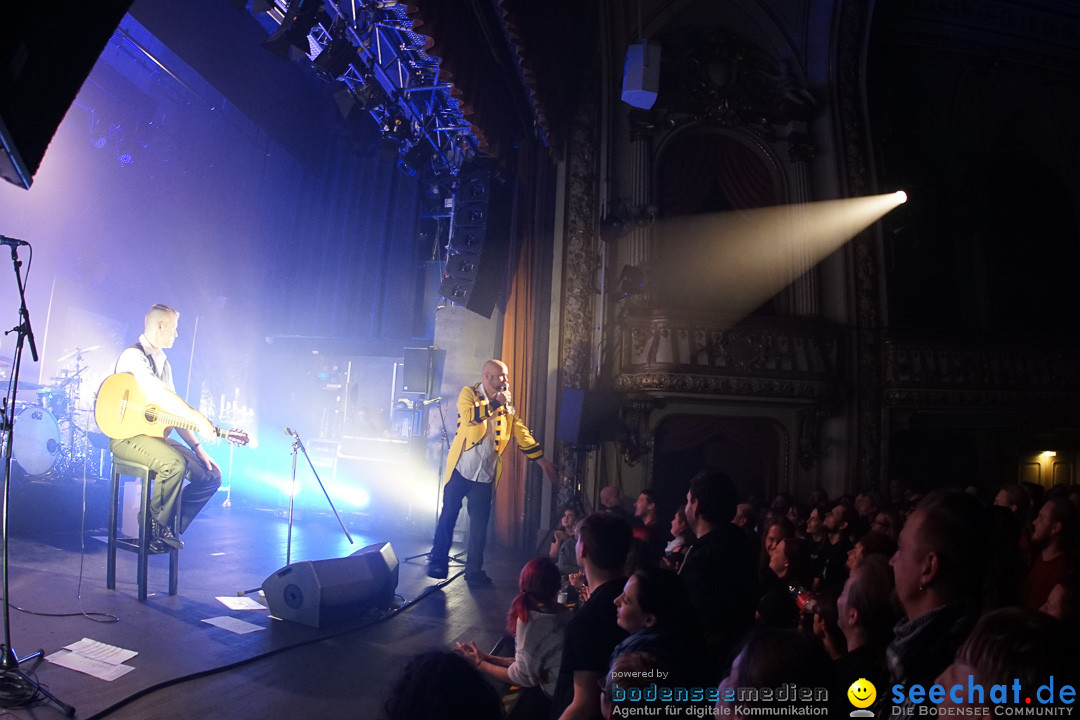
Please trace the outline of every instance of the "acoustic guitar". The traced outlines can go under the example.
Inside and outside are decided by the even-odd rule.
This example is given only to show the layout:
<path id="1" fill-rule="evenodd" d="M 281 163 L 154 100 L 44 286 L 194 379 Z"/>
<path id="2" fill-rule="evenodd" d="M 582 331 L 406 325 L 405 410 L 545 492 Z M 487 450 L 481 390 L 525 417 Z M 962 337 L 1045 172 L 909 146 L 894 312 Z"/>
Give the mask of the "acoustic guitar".
<path id="1" fill-rule="evenodd" d="M 119 440 L 141 435 L 164 438 L 173 427 L 197 432 L 202 417 L 177 395 L 164 389 L 155 402 L 148 402 L 145 392 L 131 373 L 117 373 L 107 377 L 99 388 L 95 404 L 95 418 L 101 431 L 110 438 Z M 247 433 L 236 429 L 225 430 L 214 427 L 214 434 L 236 445 L 246 445 L 249 440 Z"/>

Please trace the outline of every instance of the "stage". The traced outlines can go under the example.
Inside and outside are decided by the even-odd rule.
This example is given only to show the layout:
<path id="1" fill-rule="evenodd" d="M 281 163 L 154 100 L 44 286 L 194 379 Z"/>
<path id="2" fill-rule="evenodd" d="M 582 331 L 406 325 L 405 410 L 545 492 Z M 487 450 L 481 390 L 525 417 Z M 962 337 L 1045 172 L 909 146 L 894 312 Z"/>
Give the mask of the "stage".
<path id="1" fill-rule="evenodd" d="M 350 544 L 333 514 L 308 512 L 294 521 L 291 551 L 292 562 L 344 557 L 367 545 L 389 540 L 400 562 L 397 605 L 411 601 L 406 608 L 381 619 L 360 612 L 321 629 L 271 618 L 268 610 L 231 610 L 217 598 L 260 587 L 266 578 L 286 564 L 288 525 L 283 510 L 223 505 L 223 492 L 211 502 L 183 538 L 186 548 L 179 553 L 179 594 L 167 595 L 168 555 L 151 556 L 147 602 L 137 601 L 135 553 L 118 552 L 116 590 L 105 589 L 106 548 L 103 528 L 92 522 L 80 533 L 81 516 L 31 528 L 17 522 L 8 547 L 11 645 L 20 658 L 42 649 L 46 657 L 84 638 L 138 652 L 124 663 L 136 669 L 110 682 L 43 660 L 23 660 L 18 669 L 32 675 L 60 701 L 75 708 L 77 718 L 136 719 L 254 717 L 378 718 L 389 687 L 412 653 L 471 640 L 490 650 L 502 637 L 507 607 L 516 593 L 517 575 L 527 556 L 489 546 L 486 568 L 496 583 L 492 589 L 469 590 L 458 565 L 452 565 L 450 579 L 441 583 L 425 576 L 425 559 L 404 560 L 430 549 L 429 528 L 348 520 L 355 544 Z M 65 714 L 55 703 L 38 701 L 33 706 L 7 709 L 7 716 L 19 718 L 62 718 Z M 235 618 L 258 628 L 242 635 L 203 621 L 216 618 Z M 58 489 L 80 496 L 81 487 Z M 12 516 L 21 507 L 13 497 Z"/>

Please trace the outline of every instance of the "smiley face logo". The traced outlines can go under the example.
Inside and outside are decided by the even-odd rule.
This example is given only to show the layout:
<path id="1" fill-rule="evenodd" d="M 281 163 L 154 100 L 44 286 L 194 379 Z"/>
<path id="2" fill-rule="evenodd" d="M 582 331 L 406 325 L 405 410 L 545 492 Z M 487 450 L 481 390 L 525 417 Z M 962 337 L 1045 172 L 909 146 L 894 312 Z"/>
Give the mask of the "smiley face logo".
<path id="1" fill-rule="evenodd" d="M 853 683 L 848 689 L 847 696 L 850 702 L 854 707 L 862 709 L 866 708 L 873 704 L 876 698 L 876 689 L 873 684 L 864 678 L 860 678 Z"/>

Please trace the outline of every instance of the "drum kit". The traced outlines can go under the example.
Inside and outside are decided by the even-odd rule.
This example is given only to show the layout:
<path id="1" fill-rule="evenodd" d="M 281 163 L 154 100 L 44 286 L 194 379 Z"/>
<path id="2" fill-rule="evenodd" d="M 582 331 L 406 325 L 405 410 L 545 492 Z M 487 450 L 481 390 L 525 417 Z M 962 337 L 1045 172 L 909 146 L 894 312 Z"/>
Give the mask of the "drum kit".
<path id="1" fill-rule="evenodd" d="M 14 407 L 12 452 L 13 469 L 18 468 L 28 481 L 82 481 L 83 477 L 97 479 L 101 477 L 102 451 L 108 448 L 108 440 L 104 435 L 88 430 L 90 411 L 80 407 L 80 396 L 83 379 L 88 367 L 83 357 L 98 347 L 76 348 L 60 358 L 58 362 L 63 369 L 48 385 L 20 382 L 17 402 Z M 14 471 L 13 478 L 19 477 Z"/>

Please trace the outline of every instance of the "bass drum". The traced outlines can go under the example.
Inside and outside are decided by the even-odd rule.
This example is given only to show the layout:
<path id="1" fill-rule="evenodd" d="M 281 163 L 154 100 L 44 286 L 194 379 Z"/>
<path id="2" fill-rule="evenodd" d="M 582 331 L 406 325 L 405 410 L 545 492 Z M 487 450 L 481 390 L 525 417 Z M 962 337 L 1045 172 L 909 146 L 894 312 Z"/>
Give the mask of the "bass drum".
<path id="1" fill-rule="evenodd" d="M 54 466 L 61 449 L 61 437 L 58 423 L 54 416 L 45 408 L 37 406 L 27 406 L 17 412 L 14 418 L 12 454 L 14 461 L 30 476 L 44 475 Z"/>

